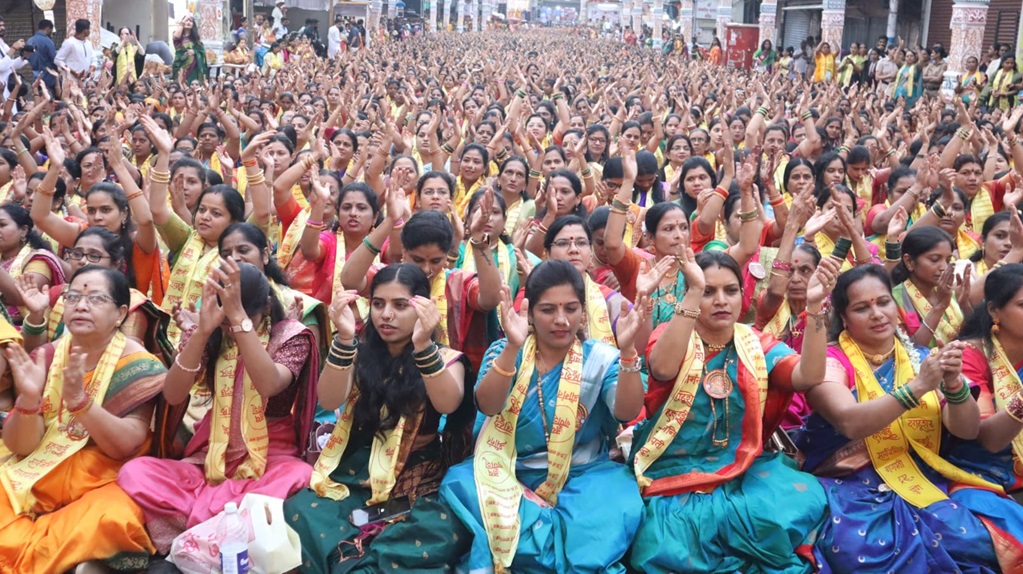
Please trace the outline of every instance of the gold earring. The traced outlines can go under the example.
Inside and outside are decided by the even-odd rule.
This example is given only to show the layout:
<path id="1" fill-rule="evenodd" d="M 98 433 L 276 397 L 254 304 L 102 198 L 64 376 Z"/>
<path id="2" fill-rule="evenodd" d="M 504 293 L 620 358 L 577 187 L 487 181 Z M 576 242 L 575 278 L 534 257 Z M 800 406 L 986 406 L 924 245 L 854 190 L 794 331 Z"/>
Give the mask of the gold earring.
<path id="1" fill-rule="evenodd" d="M 992 333 L 992 334 L 997 335 L 999 334 L 1000 328 L 1000 321 L 998 317 L 995 317 L 993 321 L 993 325 L 991 329 Z"/>

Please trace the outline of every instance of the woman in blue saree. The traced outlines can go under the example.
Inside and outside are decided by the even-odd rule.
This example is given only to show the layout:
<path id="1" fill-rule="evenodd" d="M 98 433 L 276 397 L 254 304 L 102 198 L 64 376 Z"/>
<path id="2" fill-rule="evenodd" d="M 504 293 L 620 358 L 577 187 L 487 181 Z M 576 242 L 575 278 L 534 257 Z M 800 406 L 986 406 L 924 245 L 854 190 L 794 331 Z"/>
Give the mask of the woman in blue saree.
<path id="1" fill-rule="evenodd" d="M 1023 314 L 1019 305 L 1023 298 L 1023 264 L 998 265 L 984 284 L 984 302 L 964 325 L 960 337 L 967 345 L 963 352 L 963 374 L 975 389 L 982 420 L 978 437 L 973 441 L 956 441 L 950 446 L 948 459 L 958 466 L 1004 488 L 1007 493 L 1023 488 L 1023 406 L 1020 378 L 1023 373 Z M 960 489 L 950 496 L 972 510 L 999 543 L 994 546 L 1002 571 L 1018 570 L 1023 561 L 1023 507 L 1013 501 L 981 489 Z"/>
<path id="2" fill-rule="evenodd" d="M 521 315 L 514 312 L 510 290 L 504 287 L 502 310 L 506 338 L 493 343 L 485 355 L 475 393 L 478 409 L 489 417 L 481 430 L 473 458 L 450 469 L 441 486 L 441 496 L 474 536 L 471 551 L 461 565 L 471 572 L 625 572 L 621 562 L 639 525 L 642 504 L 636 484 L 625 465 L 609 460 L 608 449 L 621 421 L 631 420 L 639 414 L 643 397 L 639 357 L 634 347 L 635 334 L 645 315 L 645 303 L 624 314 L 618 324 L 619 350 L 593 339 L 580 340 L 586 303 L 584 279 L 569 261 L 552 260 L 539 264 L 528 277 Z"/>
<path id="3" fill-rule="evenodd" d="M 643 520 L 631 553 L 631 566 L 641 572 L 699 572 L 703 573 L 766 572 L 807 573 L 814 569 L 809 552 L 826 514 L 826 501 L 820 485 L 781 453 L 764 453 L 763 444 L 779 424 L 792 392 L 810 389 L 823 378 L 827 311 L 821 307 L 837 276 L 840 262 L 829 257 L 823 260 L 808 284 L 806 308 L 809 319 L 801 357 L 785 344 L 737 322 L 742 307 L 742 272 L 736 261 L 724 252 L 703 252 L 694 261 L 691 248 L 678 260 L 688 291 L 675 307 L 673 319 L 656 329 L 648 345 L 649 387 L 645 402 L 650 418 L 635 428 L 632 464 L 646 503 Z"/>
<path id="4" fill-rule="evenodd" d="M 806 394 L 814 411 L 797 437 L 797 444 L 806 456 L 805 469 L 816 474 L 827 495 L 831 513 L 814 550 L 823 572 L 996 572 L 1000 570 L 992 540 L 982 521 L 951 491 L 987 489 L 1000 492 L 1001 487 L 957 467 L 939 454 L 948 434 L 964 439 L 976 438 L 980 425 L 979 409 L 961 375 L 963 343 L 957 340 L 933 351 L 913 345 L 908 336 L 898 328 L 899 312 L 887 274 L 878 266 L 860 266 L 840 276 L 832 298 L 837 342 L 828 348 L 827 371 L 823 383 Z"/>
<path id="5" fill-rule="evenodd" d="M 205 49 L 200 38 L 199 32 L 191 15 L 186 15 L 180 21 L 173 35 L 173 42 L 176 50 L 172 68 L 172 78 L 176 80 L 183 80 L 183 85 L 187 86 L 195 82 L 205 84 L 208 71 Z"/>

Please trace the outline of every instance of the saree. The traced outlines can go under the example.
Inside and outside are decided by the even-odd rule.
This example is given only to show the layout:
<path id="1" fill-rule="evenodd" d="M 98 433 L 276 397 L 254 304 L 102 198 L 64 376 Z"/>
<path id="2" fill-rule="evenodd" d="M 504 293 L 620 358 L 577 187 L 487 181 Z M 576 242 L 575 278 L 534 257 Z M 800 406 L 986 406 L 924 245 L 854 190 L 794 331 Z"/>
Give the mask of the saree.
<path id="1" fill-rule="evenodd" d="M 238 502 L 249 492 L 284 498 L 306 486 L 313 469 L 302 460 L 316 405 L 315 394 L 319 360 L 311 332 L 298 322 L 286 320 L 271 327 L 268 350 L 275 363 L 287 366 L 294 376 L 293 384 L 277 395 L 266 399 L 264 412 L 267 442 L 265 469 L 257 478 L 230 478 L 213 486 L 207 479 L 206 461 L 213 433 L 213 415 L 209 411 L 196 427 L 195 434 L 186 446 L 183 460 L 165 460 L 152 457 L 141 457 L 126 463 L 117 477 L 118 484 L 143 511 L 147 528 L 158 553 L 168 553 L 172 541 L 178 534 L 218 514 L 227 502 Z M 241 432 L 241 401 L 243 393 L 244 359 L 239 357 L 232 400 L 230 432 L 224 459 L 225 476 L 233 477 L 248 460 L 247 439 Z M 157 413 L 157 438 L 163 441 L 173 441 L 188 401 L 172 407 L 160 405 L 170 413 Z M 173 445 L 158 446 L 161 452 L 174 453 Z"/>
<path id="2" fill-rule="evenodd" d="M 316 464 L 311 485 L 285 500 L 285 512 L 289 525 L 298 532 L 302 544 L 303 572 L 378 572 L 396 569 L 420 572 L 447 572 L 449 564 L 457 561 L 468 548 L 469 534 L 436 493 L 441 480 L 452 461 L 461 460 L 469 453 L 469 439 L 475 410 L 471 392 L 466 392 L 458 409 L 449 416 L 441 430 L 441 416 L 427 399 L 416 417 L 402 419 L 396 428 L 372 436 L 364 432 L 347 432 L 336 427 Z M 374 503 L 389 485 L 386 500 L 408 498 L 412 505 L 411 512 L 401 521 L 386 525 L 382 533 L 364 540 L 361 552 L 354 543 L 362 532 L 349 520 L 353 511 Z M 350 421 L 355 409 L 360 408 L 357 383 L 342 416 Z M 467 363 L 459 353 L 443 348 L 446 364 Z M 380 468 L 376 463 L 392 451 L 396 452 L 392 468 Z M 394 482 L 379 481 L 384 474 Z M 322 463 L 325 476 L 317 476 Z M 398 444 L 389 447 L 393 438 Z"/>
<path id="3" fill-rule="evenodd" d="M 208 69 L 205 49 L 201 42 L 195 44 L 189 38 L 174 39 L 175 55 L 172 67 L 172 79 L 177 80 L 183 73 L 183 78 L 186 85 L 196 82 L 204 85 L 208 73 Z M 189 50 L 193 51 L 192 55 L 187 54 Z"/>
<path id="4" fill-rule="evenodd" d="M 820 415 L 813 413 L 796 435 L 795 442 L 806 456 L 805 469 L 816 475 L 827 496 L 831 517 L 826 521 L 814 550 L 823 572 L 914 572 L 925 566 L 936 572 L 952 572 L 956 571 L 990 573 L 1001 571 L 990 533 L 981 519 L 960 498 L 962 492 L 975 491 L 1015 505 L 1011 500 L 977 488 L 966 488 L 947 479 L 913 453 L 912 461 L 926 480 L 946 496 L 922 508 L 915 506 L 895 492 L 875 469 L 864 440 L 850 441 Z M 851 392 L 860 400 L 854 369 L 847 354 L 837 345 L 828 347 L 828 369 L 844 369 Z M 872 372 L 884 393 L 890 393 L 896 384 L 896 361 L 893 357 Z M 917 347 L 921 359 L 927 356 L 928 348 Z"/>
<path id="5" fill-rule="evenodd" d="M 62 459 L 57 466 L 36 482 L 32 489 L 34 501 L 28 514 L 17 514 L 6 492 L 0 499 L 0 570 L 7 572 L 44 573 L 63 572 L 89 560 L 103 560 L 107 566 L 116 570 L 135 571 L 144 568 L 154 549 L 145 530 L 141 512 L 115 483 L 116 476 L 124 461 L 109 458 L 91 441 L 74 454 Z M 144 352 L 136 352 L 118 358 L 102 401 L 102 408 L 122 418 L 156 397 L 162 389 L 166 369 L 156 357 Z M 61 368 L 52 364 L 55 347 L 48 345 L 35 352 L 45 353 L 51 371 Z M 85 375 L 84 383 L 88 387 L 92 382 L 93 371 Z M 2 456 L 12 455 L 0 444 Z M 47 424 L 60 424 L 55 415 Z"/>
<path id="6" fill-rule="evenodd" d="M 548 420 L 554 421 L 563 365 L 556 366 L 541 378 L 534 370 L 514 429 L 514 447 L 517 457 L 514 463 L 515 478 L 526 491 L 518 506 L 519 527 L 517 548 L 510 569 L 517 573 L 564 572 L 621 573 L 625 571 L 621 561 L 639 524 L 642 504 L 635 481 L 625 466 L 609 459 L 608 448 L 617 432 L 618 422 L 613 415 L 619 368 L 617 350 L 591 339 L 582 342 L 582 368 L 575 433 L 568 476 L 553 506 L 532 493 L 548 479 L 548 453 L 541 406 Z M 461 562 L 462 569 L 474 572 L 493 572 L 494 564 L 483 517 L 474 469 L 475 457 L 450 468 L 441 486 L 441 496 L 473 536 L 471 549 Z M 506 339 L 494 343 L 487 351 L 479 379 L 483 378 L 506 345 Z M 522 364 L 523 358 L 521 351 L 516 360 L 516 372 Z M 541 384 L 544 401 L 541 405 L 537 389 Z M 495 417 L 490 417 L 486 424 L 494 424 Z"/>
<path id="7" fill-rule="evenodd" d="M 912 336 L 920 329 L 926 317 L 932 309 L 932 305 L 914 284 L 908 279 L 892 288 L 892 294 L 897 304 L 903 312 L 903 317 L 907 332 Z M 932 339 L 937 345 L 942 345 L 955 339 L 964 321 L 964 317 L 957 301 L 953 298 L 950 302 L 932 335 Z"/>
<path id="8" fill-rule="evenodd" d="M 685 372 L 675 381 L 652 380 L 644 403 L 651 418 L 635 427 L 633 446 L 659 446 L 664 450 L 642 473 L 649 482 L 644 491 L 645 513 L 632 550 L 631 566 L 641 572 L 812 572 L 810 551 L 827 511 L 824 493 L 812 476 L 798 471 L 794 462 L 780 453 L 763 453 L 763 442 L 775 430 L 792 389 L 790 379 L 798 358 L 788 346 L 752 331 L 753 340 L 742 344 L 755 354 L 759 345 L 766 370 L 767 388 L 762 388 L 734 342 L 706 360 L 705 369 L 695 373 L 699 381 L 711 371 L 722 370 L 733 384 L 726 399 L 712 399 L 700 385 L 692 396 L 690 411 L 672 439 L 661 445 L 659 420 L 674 401 L 668 399 L 682 389 Z M 663 328 L 651 335 L 647 353 L 663 333 Z M 633 462 L 639 472 L 640 449 Z M 674 420 L 671 412 L 664 421 Z"/>
<path id="9" fill-rule="evenodd" d="M 67 282 L 63 267 L 57 256 L 47 250 L 36 250 L 26 244 L 13 259 L 0 265 L 6 271 L 14 278 L 19 277 L 25 273 L 36 272 L 34 268 L 41 265 L 49 272 L 51 288 L 58 287 Z M 0 310 L 9 322 L 20 329 L 24 316 L 20 308 L 12 305 L 2 304 Z M 43 271 L 43 267 L 37 267 L 38 271 Z"/>

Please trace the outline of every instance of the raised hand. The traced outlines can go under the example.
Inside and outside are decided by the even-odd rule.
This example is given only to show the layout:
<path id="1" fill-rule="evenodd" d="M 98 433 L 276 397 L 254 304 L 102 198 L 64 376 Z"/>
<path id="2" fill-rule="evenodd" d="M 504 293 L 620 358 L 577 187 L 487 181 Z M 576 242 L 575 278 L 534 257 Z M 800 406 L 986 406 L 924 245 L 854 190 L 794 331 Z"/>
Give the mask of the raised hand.
<path id="1" fill-rule="evenodd" d="M 908 215 L 903 207 L 899 206 L 896 211 L 889 221 L 887 228 L 887 236 L 889 241 L 897 242 L 900 235 L 905 229 L 908 222 Z"/>
<path id="2" fill-rule="evenodd" d="M 637 294 L 640 296 L 644 295 L 649 296 L 657 289 L 661 281 L 672 267 L 675 261 L 672 257 L 663 257 L 658 261 L 645 272 L 637 276 L 636 283 Z"/>
<path id="3" fill-rule="evenodd" d="M 809 281 L 807 287 L 807 303 L 821 304 L 830 295 L 836 285 L 837 279 L 841 271 L 842 262 L 830 257 L 823 258 Z"/>
<path id="4" fill-rule="evenodd" d="M 190 304 L 186 309 L 181 303 L 176 303 L 172 310 L 172 317 L 179 329 L 184 332 L 199 324 L 199 315 L 194 304 Z"/>
<path id="5" fill-rule="evenodd" d="M 44 285 L 42 289 L 38 288 L 28 274 L 23 274 L 15 279 L 16 288 L 21 296 L 25 307 L 33 314 L 42 313 L 49 307 L 50 300 L 49 295 L 49 286 Z"/>
<path id="6" fill-rule="evenodd" d="M 5 355 L 9 363 L 18 395 L 27 397 L 27 399 L 40 399 L 46 382 L 46 371 L 45 354 L 39 351 L 33 359 L 19 343 L 11 343 L 6 346 Z"/>
<path id="7" fill-rule="evenodd" d="M 650 299 L 645 296 L 638 296 L 635 305 L 629 310 L 628 303 L 623 300 L 616 326 L 616 339 L 621 350 L 635 350 L 635 344 L 636 336 L 646 319 L 651 303 Z"/>
<path id="8" fill-rule="evenodd" d="M 433 301 L 428 298 L 417 295 L 411 298 L 409 302 L 415 310 L 418 318 L 415 324 L 412 336 L 412 340 L 414 347 L 418 350 L 424 350 L 432 341 L 433 335 L 440 323 L 441 315 Z"/>
<path id="9" fill-rule="evenodd" d="M 957 340 L 946 344 L 936 353 L 939 353 L 939 364 L 942 370 L 945 389 L 950 392 L 959 390 L 962 380 L 960 377 L 962 373 L 962 358 L 963 352 L 966 346 L 966 342 Z"/>
<path id="10" fill-rule="evenodd" d="M 687 246 L 680 246 L 676 259 L 678 265 L 683 276 L 687 292 L 692 289 L 697 290 L 697 292 L 702 293 L 705 287 L 705 278 L 703 270 L 695 261 L 695 255 L 691 247 Z"/>
<path id="11" fill-rule="evenodd" d="M 66 408 L 71 408 L 80 405 L 85 398 L 86 393 L 84 386 L 85 365 L 86 355 L 78 345 L 72 345 L 67 358 L 67 363 L 63 370 L 63 379 L 62 400 Z"/>
<path id="12" fill-rule="evenodd" d="M 520 311 L 516 312 L 514 308 L 514 302 L 509 286 L 502 286 L 502 300 L 500 308 L 502 319 L 502 326 L 508 340 L 508 344 L 518 348 L 522 347 L 529 333 L 528 308 L 529 303 L 527 299 L 523 299 Z"/>
<path id="13" fill-rule="evenodd" d="M 356 330 L 356 320 L 351 305 L 360 297 L 356 291 L 350 291 L 336 290 L 328 310 L 329 316 L 335 328 L 338 337 L 343 341 L 349 341 L 355 338 Z"/>

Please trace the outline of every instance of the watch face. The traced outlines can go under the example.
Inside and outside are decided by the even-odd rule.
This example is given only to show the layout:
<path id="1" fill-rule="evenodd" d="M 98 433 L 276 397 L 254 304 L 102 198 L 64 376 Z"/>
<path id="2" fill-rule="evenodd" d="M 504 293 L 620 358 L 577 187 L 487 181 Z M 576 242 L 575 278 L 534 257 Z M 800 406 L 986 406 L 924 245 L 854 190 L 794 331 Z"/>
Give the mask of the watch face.
<path id="1" fill-rule="evenodd" d="M 241 325 L 242 329 L 244 332 L 248 332 L 252 330 L 253 329 L 253 325 L 251 320 L 250 319 L 246 319 L 242 321 Z"/>

